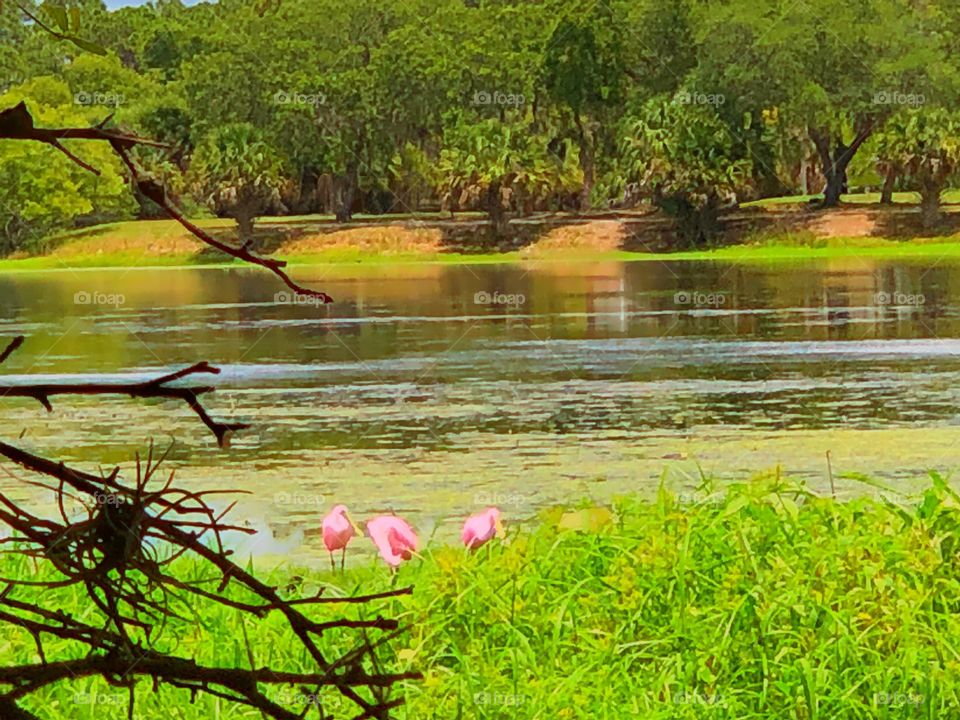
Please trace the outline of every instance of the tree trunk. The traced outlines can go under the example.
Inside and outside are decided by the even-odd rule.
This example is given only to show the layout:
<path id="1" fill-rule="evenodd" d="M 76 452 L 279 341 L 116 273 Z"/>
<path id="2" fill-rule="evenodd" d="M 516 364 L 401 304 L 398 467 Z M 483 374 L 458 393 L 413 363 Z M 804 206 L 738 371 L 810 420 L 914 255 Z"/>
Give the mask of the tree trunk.
<path id="1" fill-rule="evenodd" d="M 579 210 L 588 211 L 592 208 L 591 198 L 592 190 L 595 184 L 595 154 L 592 139 L 580 119 L 579 114 L 575 112 L 574 117 L 578 133 L 579 162 L 583 175 L 583 182 L 579 199 Z"/>
<path id="2" fill-rule="evenodd" d="M 881 193 L 880 205 L 893 205 L 893 192 L 898 174 L 895 167 L 892 163 L 886 170 L 885 177 Z"/>
<path id="3" fill-rule="evenodd" d="M 498 180 L 490 183 L 486 190 L 484 202 L 485 209 L 489 215 L 494 235 L 498 237 L 502 236 L 507 225 L 506 215 L 503 206 L 501 195 L 501 182 Z"/>
<path id="4" fill-rule="evenodd" d="M 318 206 L 321 213 L 326 214 L 335 212 L 336 202 L 335 192 L 336 188 L 335 180 L 331 174 L 327 173 L 323 173 L 317 180 L 316 189 L 316 193 L 318 200 Z"/>
<path id="5" fill-rule="evenodd" d="M 653 201 L 668 214 L 675 218 L 680 239 L 680 247 L 687 249 L 701 248 L 711 243 L 717 236 L 719 232 L 719 213 L 720 205 L 719 198 L 711 196 L 703 206 L 696 205 L 687 196 L 669 196 Z"/>
<path id="6" fill-rule="evenodd" d="M 352 218 L 353 206 L 357 188 L 358 180 L 358 167 L 355 159 L 348 162 L 341 191 L 338 195 L 338 206 L 336 210 L 336 220 L 340 223 L 348 222 Z"/>
<path id="7" fill-rule="evenodd" d="M 238 234 L 241 245 L 245 245 L 253 242 L 254 236 L 254 229 L 255 217 L 250 213 L 243 210 L 237 210 L 235 214 L 235 219 L 238 226 Z"/>
<path id="8" fill-rule="evenodd" d="M 353 216 L 353 202 L 357 192 L 357 160 L 351 160 L 347 165 L 347 171 L 339 184 L 340 186 L 337 195 L 337 208 L 336 212 L 337 222 L 349 222 Z"/>
<path id="9" fill-rule="evenodd" d="M 841 195 L 847 191 L 847 170 L 851 161 L 861 146 L 871 135 L 874 121 L 870 118 L 857 118 L 854 123 L 857 130 L 854 140 L 848 146 L 840 138 L 834 138 L 832 133 L 825 129 L 808 129 L 808 133 L 815 146 L 820 157 L 825 182 L 823 207 L 836 207 L 840 202 Z"/>
<path id="10" fill-rule="evenodd" d="M 942 184 L 932 177 L 927 177 L 922 179 L 920 184 L 921 202 L 921 219 L 924 230 L 930 230 L 934 229 L 939 225 L 941 220 L 940 203 L 940 197 L 942 189 Z"/>
<path id="11" fill-rule="evenodd" d="M 841 196 L 846 189 L 847 181 L 846 171 L 847 163 L 843 162 L 832 161 L 830 165 L 825 168 L 824 172 L 824 176 L 826 183 L 824 190 L 824 196 L 823 207 L 835 207 L 839 205 Z"/>

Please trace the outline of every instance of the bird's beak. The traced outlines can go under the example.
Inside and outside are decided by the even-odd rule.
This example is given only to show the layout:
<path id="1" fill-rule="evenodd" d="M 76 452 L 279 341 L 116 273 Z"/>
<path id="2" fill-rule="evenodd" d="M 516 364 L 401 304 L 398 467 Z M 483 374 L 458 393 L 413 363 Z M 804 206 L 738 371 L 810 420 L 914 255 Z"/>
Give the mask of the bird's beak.
<path id="1" fill-rule="evenodd" d="M 348 515 L 347 516 L 348 521 L 355 531 L 357 537 L 364 537 L 364 529 L 359 525 Z"/>
<path id="2" fill-rule="evenodd" d="M 506 537 L 506 532 L 503 524 L 501 520 L 497 519 L 495 523 L 496 535 L 498 538 L 502 539 Z"/>

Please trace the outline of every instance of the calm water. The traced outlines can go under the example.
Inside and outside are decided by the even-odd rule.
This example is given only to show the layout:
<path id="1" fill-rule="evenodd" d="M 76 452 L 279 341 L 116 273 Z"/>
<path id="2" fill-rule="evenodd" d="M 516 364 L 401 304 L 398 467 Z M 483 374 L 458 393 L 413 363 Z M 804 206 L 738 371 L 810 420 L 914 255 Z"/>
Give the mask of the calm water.
<path id="1" fill-rule="evenodd" d="M 679 489 L 691 487 L 700 471 L 738 480 L 778 465 L 818 487 L 825 486 L 825 451 L 832 451 L 835 473 L 867 472 L 905 488 L 930 468 L 950 473 L 960 458 L 960 264 L 903 264 L 846 260 L 800 265 L 653 263 L 451 267 L 409 266 L 363 271 L 363 278 L 318 268 L 301 270 L 299 278 L 332 294 L 338 302 L 328 307 L 290 304 L 273 277 L 245 270 L 117 270 L 0 275 L 0 320 L 2 335 L 27 334 L 29 343 L 4 365 L 6 382 L 147 376 L 205 359 L 224 369 L 206 403 L 214 415 L 253 422 L 255 428 L 236 437 L 230 450 L 222 453 L 193 415 L 178 403 L 59 398 L 51 415 L 25 400 L 4 403 L 4 434 L 43 454 L 85 464 L 126 462 L 152 438 L 163 447 L 176 440 L 170 465 L 190 487 L 231 487 L 249 491 L 236 514 L 276 535 L 258 540 L 256 551 L 294 553 L 302 559 L 317 557 L 319 518 L 332 502 L 346 502 L 359 518 L 390 509 L 409 516 L 424 533 L 451 537 L 463 513 L 494 501 L 511 517 L 528 517 L 547 504 L 587 497 L 603 500 L 623 491 L 653 491 L 663 473 Z M 18 496 L 31 496 L 17 469 L 7 464 L 0 485 Z"/>

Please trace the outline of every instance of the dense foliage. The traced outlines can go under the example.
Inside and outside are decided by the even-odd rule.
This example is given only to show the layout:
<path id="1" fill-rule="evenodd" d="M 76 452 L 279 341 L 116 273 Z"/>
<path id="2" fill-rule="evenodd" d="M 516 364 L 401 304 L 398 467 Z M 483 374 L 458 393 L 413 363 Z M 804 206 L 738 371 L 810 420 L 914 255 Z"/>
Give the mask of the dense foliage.
<path id="1" fill-rule="evenodd" d="M 229 0 L 186 7 L 177 0 L 107 12 L 100 0 L 66 0 L 69 33 L 83 41 L 54 41 L 11 4 L 0 9 L 0 107 L 26 97 L 35 116 L 50 124 L 94 122 L 115 111 L 115 122 L 174 145 L 167 157 L 144 151 L 145 166 L 218 215 L 240 217 L 247 235 L 258 212 L 331 213 L 346 221 L 355 213 L 484 210 L 499 227 L 510 214 L 652 203 L 679 218 L 682 235 L 690 244 L 708 240 L 720 205 L 772 195 L 823 192 L 828 206 L 849 188 L 871 186 L 924 192 L 925 218 L 935 224 L 940 193 L 953 179 L 952 136 L 957 110 L 957 72 L 950 52 L 960 32 L 960 11 L 953 1 L 877 0 L 731 0 L 720 4 L 705 0 L 411 0 L 386 4 L 363 0 L 288 0 L 268 4 Z M 125 199 L 110 159 L 104 177 L 94 182 L 45 149 L 0 142 L 0 230 L 5 250 L 18 248 L 56 228 L 154 212 L 149 202 Z M 237 164 L 219 186 L 209 171 L 210 148 L 223 146 L 224 132 L 255 143 L 260 161 Z M 59 13 L 28 0 L 23 6 L 55 27 Z M 932 122 L 944 129 L 930 150 Z"/>
<path id="2" fill-rule="evenodd" d="M 426 679 L 409 685 L 398 717 L 415 718 L 701 718 L 954 718 L 960 710 L 959 661 L 954 647 L 960 602 L 960 499 L 939 476 L 918 498 L 861 498 L 845 502 L 819 496 L 772 473 L 719 492 L 707 485 L 681 498 L 663 489 L 654 500 L 623 498 L 612 507 L 546 511 L 539 520 L 521 526 L 513 519 L 522 509 L 507 509 L 508 542 L 468 554 L 464 549 L 432 545 L 395 576 L 375 558 L 343 575 L 281 568 L 269 579 L 294 599 L 328 584 L 327 595 L 388 588 L 398 582 L 415 584 L 415 596 L 383 602 L 385 612 L 399 615 L 409 629 L 395 645 L 384 670 L 422 669 Z M 188 648 L 204 663 L 277 663 L 296 671 L 304 664 L 289 629 L 273 614 L 254 624 L 213 603 L 198 603 L 157 631 L 160 644 Z M 86 678 L 38 693 L 35 701 L 71 717 L 126 718 L 126 692 L 97 680 Z M 140 712 L 185 719 L 259 716 L 204 694 L 189 706 L 176 702 L 176 690 L 167 686 L 140 695 Z M 29 657 L 35 648 L 27 630 L 0 639 L 3 657 Z M 82 591 L 72 587 L 51 592 L 50 605 L 69 611 L 81 602 Z M 0 557 L 3 576 L 28 574 L 29 559 Z M 182 577 L 194 577 L 200 570 L 183 563 Z M 342 639 L 330 637 L 332 653 Z"/>

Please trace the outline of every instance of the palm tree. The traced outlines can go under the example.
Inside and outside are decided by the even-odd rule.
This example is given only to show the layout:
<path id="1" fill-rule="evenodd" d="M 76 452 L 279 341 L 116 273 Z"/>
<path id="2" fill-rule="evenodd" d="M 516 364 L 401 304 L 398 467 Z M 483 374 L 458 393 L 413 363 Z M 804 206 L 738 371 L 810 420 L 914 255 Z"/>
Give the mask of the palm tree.
<path id="1" fill-rule="evenodd" d="M 247 123 L 238 123 L 221 127 L 206 137 L 193 156 L 189 172 L 193 189 L 200 200 L 220 216 L 233 217 L 237 222 L 240 241 L 246 245 L 252 242 L 255 219 L 273 205 L 277 204 L 284 177 L 282 159 L 257 128 Z"/>

